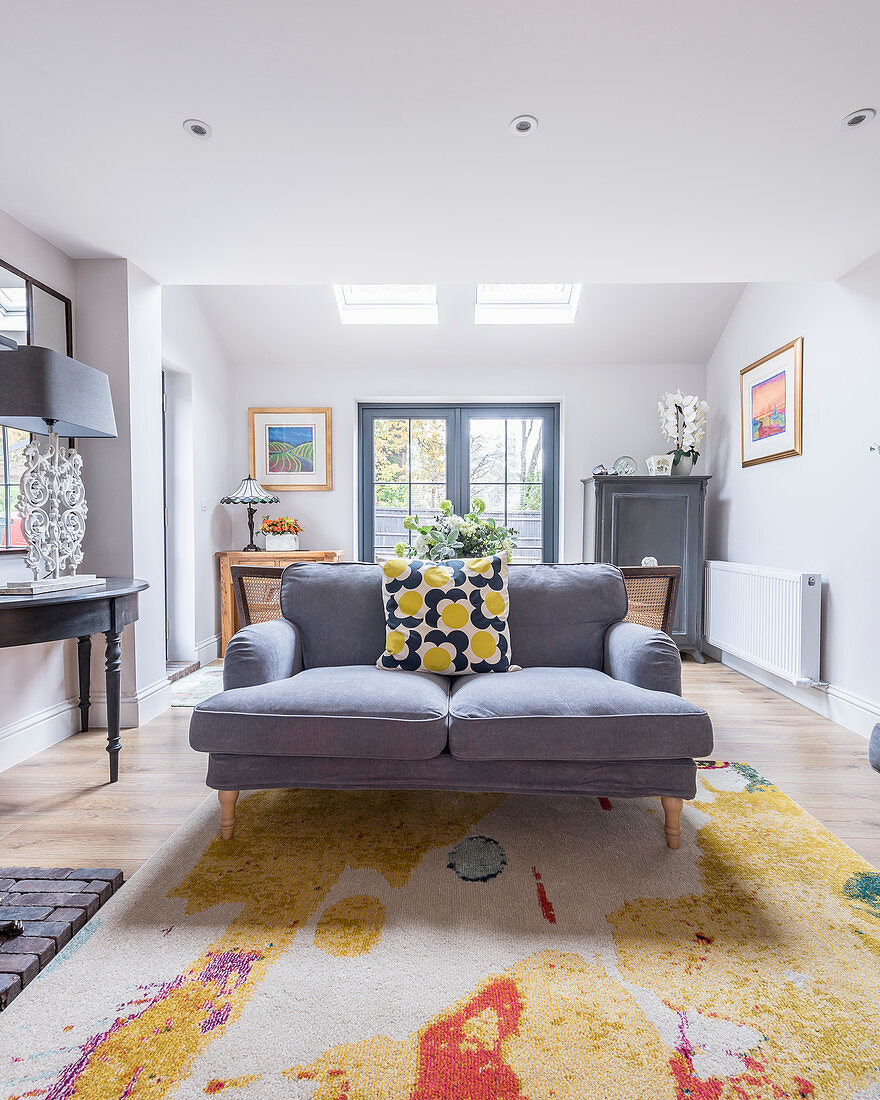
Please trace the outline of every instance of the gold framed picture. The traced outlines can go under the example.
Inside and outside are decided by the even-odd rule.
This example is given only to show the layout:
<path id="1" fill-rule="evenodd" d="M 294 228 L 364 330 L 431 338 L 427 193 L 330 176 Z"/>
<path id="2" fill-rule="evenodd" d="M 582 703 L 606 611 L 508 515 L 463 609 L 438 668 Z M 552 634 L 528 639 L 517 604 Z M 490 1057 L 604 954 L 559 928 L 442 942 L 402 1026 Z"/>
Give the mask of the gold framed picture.
<path id="1" fill-rule="evenodd" d="M 741 370 L 741 412 L 742 468 L 774 460 L 800 455 L 802 451 L 802 402 L 803 336 Z"/>
<path id="2" fill-rule="evenodd" d="M 331 411 L 330 407 L 310 408 L 279 408 L 253 407 L 248 409 L 249 427 L 250 476 L 271 491 L 313 490 L 327 491 L 332 489 L 331 434 Z"/>

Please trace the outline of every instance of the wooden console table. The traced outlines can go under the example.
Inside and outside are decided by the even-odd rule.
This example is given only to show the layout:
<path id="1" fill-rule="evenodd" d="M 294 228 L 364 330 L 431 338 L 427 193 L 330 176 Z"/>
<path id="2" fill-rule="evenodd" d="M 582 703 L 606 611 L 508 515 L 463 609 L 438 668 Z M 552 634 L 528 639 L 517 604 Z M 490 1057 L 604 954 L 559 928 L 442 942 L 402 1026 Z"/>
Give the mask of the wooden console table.
<path id="1" fill-rule="evenodd" d="M 215 555 L 219 563 L 220 604 L 221 616 L 221 657 L 225 652 L 226 646 L 239 627 L 231 576 L 231 565 L 246 565 L 276 567 L 283 567 L 293 562 L 304 561 L 331 563 L 339 562 L 342 557 L 342 551 L 332 550 L 315 550 L 313 551 L 234 551 L 219 552 Z"/>
<path id="2" fill-rule="evenodd" d="M 80 697 L 81 730 L 87 733 L 89 726 L 91 635 L 104 632 L 106 640 L 105 655 L 109 767 L 111 783 L 118 780 L 118 756 L 121 746 L 120 729 L 121 675 L 121 637 L 124 627 L 138 618 L 138 594 L 149 587 L 147 581 L 109 577 L 103 585 L 93 587 L 63 590 L 43 595 L 0 595 L 0 648 L 77 638 Z"/>

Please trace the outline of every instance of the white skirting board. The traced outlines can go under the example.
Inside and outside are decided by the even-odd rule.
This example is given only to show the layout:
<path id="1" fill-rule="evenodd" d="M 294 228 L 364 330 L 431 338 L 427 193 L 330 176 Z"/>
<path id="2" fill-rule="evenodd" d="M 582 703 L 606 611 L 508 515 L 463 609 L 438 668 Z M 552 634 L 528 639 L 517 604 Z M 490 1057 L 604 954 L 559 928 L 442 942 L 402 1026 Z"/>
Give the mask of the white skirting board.
<path id="1" fill-rule="evenodd" d="M 217 634 L 196 643 L 196 658 L 202 666 L 209 664 L 218 658 L 220 651 L 221 634 Z"/>
<path id="2" fill-rule="evenodd" d="M 171 707 L 171 684 L 165 676 L 132 695 L 122 694 L 120 709 L 120 724 L 122 729 L 130 729 L 144 724 L 157 717 Z M 106 693 L 102 681 L 99 690 L 93 681 L 91 693 L 90 727 L 107 727 Z"/>
<path id="3" fill-rule="evenodd" d="M 81 719 L 77 696 L 60 702 L 27 716 L 8 726 L 0 728 L 0 772 L 28 759 L 43 750 L 79 732 Z M 121 728 L 128 729 L 142 725 L 168 710 L 171 704 L 171 684 L 165 677 L 137 693 L 136 697 L 123 695 L 120 710 Z M 92 690 L 89 723 L 92 730 L 106 728 L 106 695 L 102 684 L 101 691 Z"/>
<path id="4" fill-rule="evenodd" d="M 0 772 L 29 758 L 39 752 L 63 740 L 80 729 L 80 713 L 77 699 L 66 699 L 0 729 Z"/>
<path id="5" fill-rule="evenodd" d="M 702 648 L 707 655 L 757 681 L 815 712 L 849 729 L 865 738 L 869 738 L 874 725 L 880 721 L 880 704 L 851 694 L 832 684 L 819 688 L 797 686 L 741 659 L 720 650 L 704 640 Z"/>

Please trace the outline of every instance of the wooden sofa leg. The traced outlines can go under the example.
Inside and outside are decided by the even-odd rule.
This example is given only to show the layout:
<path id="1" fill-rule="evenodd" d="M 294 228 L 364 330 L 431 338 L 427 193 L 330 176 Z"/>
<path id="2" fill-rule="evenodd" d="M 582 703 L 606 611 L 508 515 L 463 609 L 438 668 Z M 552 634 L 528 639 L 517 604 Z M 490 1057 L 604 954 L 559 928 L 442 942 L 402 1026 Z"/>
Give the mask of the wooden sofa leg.
<path id="1" fill-rule="evenodd" d="M 233 836 L 235 821 L 235 806 L 240 792 L 236 790 L 221 790 L 217 792 L 220 805 L 220 835 L 225 840 L 230 840 Z"/>
<path id="2" fill-rule="evenodd" d="M 675 850 L 679 848 L 681 832 L 680 821 L 683 805 L 683 799 L 661 795 L 661 802 L 665 815 L 665 831 L 668 848 Z"/>

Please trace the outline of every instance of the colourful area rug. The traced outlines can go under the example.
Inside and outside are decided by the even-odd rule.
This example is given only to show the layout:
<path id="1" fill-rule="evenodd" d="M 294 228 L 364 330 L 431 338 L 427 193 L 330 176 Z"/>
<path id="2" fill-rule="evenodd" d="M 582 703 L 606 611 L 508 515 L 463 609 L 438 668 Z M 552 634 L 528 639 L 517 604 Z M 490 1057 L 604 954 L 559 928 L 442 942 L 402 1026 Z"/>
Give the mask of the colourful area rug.
<path id="1" fill-rule="evenodd" d="M 177 681 L 172 682 L 171 693 L 171 707 L 193 707 L 223 690 L 222 682 L 223 672 L 223 665 L 212 665 L 201 668 Z"/>
<path id="2" fill-rule="evenodd" d="M 880 874 L 744 764 L 716 764 L 701 770 L 698 798 L 685 809 L 681 850 L 666 849 L 658 801 L 403 792 L 260 792 L 241 799 L 235 840 L 217 839 L 215 801 L 210 799 L 0 1017 L 0 1097 L 101 1100 L 230 1095 L 246 1100 L 546 1100 L 553 1098 L 754 1100 L 880 1097 Z"/>

